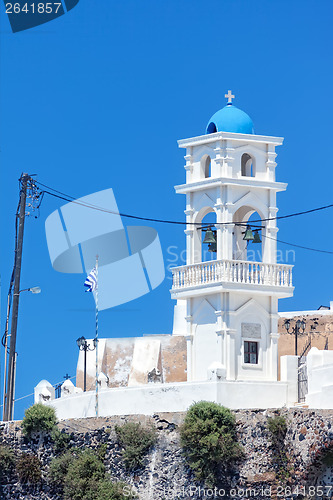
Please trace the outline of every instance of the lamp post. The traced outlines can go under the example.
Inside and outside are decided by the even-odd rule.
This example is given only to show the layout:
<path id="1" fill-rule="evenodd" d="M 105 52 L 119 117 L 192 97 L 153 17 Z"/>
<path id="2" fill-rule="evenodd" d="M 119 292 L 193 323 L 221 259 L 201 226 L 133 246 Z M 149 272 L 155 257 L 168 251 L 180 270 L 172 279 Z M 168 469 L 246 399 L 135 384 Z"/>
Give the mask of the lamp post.
<path id="1" fill-rule="evenodd" d="M 6 421 L 13 419 L 14 408 L 15 386 L 17 353 L 15 348 L 17 342 L 11 343 L 11 347 L 9 359 L 9 364 L 8 375 L 7 373 L 8 339 L 9 320 L 11 305 L 11 298 L 8 294 L 7 312 L 4 339 L 5 356 L 4 363 L 4 379 L 3 402 L 3 420 Z M 17 304 L 15 317 L 12 321 L 12 329 L 16 339 L 17 320 L 18 310 L 18 301 L 20 293 L 25 291 L 29 291 L 34 294 L 39 294 L 42 289 L 38 286 L 20 290 L 16 293 L 13 294 L 16 299 Z M 13 322 L 14 324 L 14 330 L 13 327 Z"/>
<path id="2" fill-rule="evenodd" d="M 90 347 L 86 339 L 82 336 L 76 340 L 76 342 L 79 348 L 79 350 L 84 351 L 84 392 L 86 392 L 86 363 L 87 351 L 92 351 L 96 349 L 97 341 L 95 337 L 93 341 L 94 347 Z"/>
<path id="3" fill-rule="evenodd" d="M 284 323 L 284 326 L 287 332 L 288 333 L 295 334 L 295 354 L 297 357 L 297 341 L 298 335 L 300 331 L 304 334 L 306 324 L 307 323 L 303 320 L 298 319 L 295 324 L 295 326 L 291 328 L 291 322 L 288 318 Z"/>

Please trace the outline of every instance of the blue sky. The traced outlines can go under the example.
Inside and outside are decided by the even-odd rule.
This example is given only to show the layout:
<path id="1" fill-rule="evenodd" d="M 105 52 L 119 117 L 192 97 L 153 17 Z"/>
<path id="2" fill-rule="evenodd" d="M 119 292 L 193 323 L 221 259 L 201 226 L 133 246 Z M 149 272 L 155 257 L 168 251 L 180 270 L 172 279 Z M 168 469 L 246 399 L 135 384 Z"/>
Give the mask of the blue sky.
<path id="1" fill-rule="evenodd" d="M 179 220 L 184 218 L 185 198 L 174 194 L 173 186 L 185 182 L 184 151 L 177 148 L 177 139 L 203 134 L 210 116 L 225 104 L 224 95 L 230 88 L 236 96 L 235 104 L 251 116 L 257 134 L 285 137 L 284 145 L 278 148 L 277 180 L 289 183 L 288 190 L 277 197 L 281 215 L 332 203 L 333 172 L 331 154 L 333 104 L 332 95 L 332 46 L 331 25 L 333 6 L 329 0 L 316 1 L 258 0 L 121 0 L 81 0 L 72 11 L 50 23 L 13 35 L 1 4 L 1 225 L 1 312 L 1 327 L 4 331 L 7 288 L 13 263 L 14 217 L 18 199 L 18 179 L 22 171 L 37 175 L 39 181 L 78 198 L 112 186 L 120 211 L 144 216 Z M 75 375 L 78 350 L 75 341 L 79 336 L 92 337 L 94 333 L 94 306 L 91 295 L 83 293 L 84 276 L 59 274 L 52 269 L 47 250 L 44 227 L 45 218 L 62 203 L 45 195 L 38 219 L 28 219 L 26 223 L 21 288 L 38 285 L 43 289 L 41 295 L 21 294 L 17 346 L 18 356 L 16 398 L 32 393 L 35 386 L 43 377 L 56 384 L 67 373 Z M 169 295 L 170 280 L 166 279 L 157 289 L 142 298 L 100 313 L 100 336 L 105 337 L 137 336 L 145 333 L 171 333 L 174 307 Z M 296 288 L 294 297 L 280 302 L 280 310 L 313 309 L 332 300 L 333 256 L 296 249 L 294 279 Z M 333 250 L 332 223 L 333 209 L 280 222 L 279 239 L 321 249 Z M 182 226 L 153 225 L 158 230 L 167 266 L 171 247 L 176 245 L 178 254 L 184 249 L 185 239 Z M 16 403 L 15 418 L 22 418 L 24 408 L 32 404 L 32 397 Z"/>

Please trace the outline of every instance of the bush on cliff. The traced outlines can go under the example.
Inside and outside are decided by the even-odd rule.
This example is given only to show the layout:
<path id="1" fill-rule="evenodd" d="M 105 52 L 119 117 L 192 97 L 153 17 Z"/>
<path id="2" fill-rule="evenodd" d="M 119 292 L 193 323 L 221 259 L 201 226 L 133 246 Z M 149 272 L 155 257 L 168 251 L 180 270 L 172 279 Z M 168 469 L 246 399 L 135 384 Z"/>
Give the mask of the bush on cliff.
<path id="1" fill-rule="evenodd" d="M 96 455 L 92 450 L 76 450 L 68 451 L 62 455 L 53 459 L 50 465 L 48 477 L 50 484 L 62 491 L 64 500 L 129 500 L 133 498 L 129 486 L 121 482 L 113 483 L 107 477 L 100 453 Z"/>
<path id="2" fill-rule="evenodd" d="M 41 463 L 37 456 L 30 453 L 23 453 L 18 459 L 16 465 L 16 470 L 19 477 L 21 483 L 29 483 L 35 485 L 41 481 Z"/>
<path id="3" fill-rule="evenodd" d="M 3 484 L 7 475 L 11 473 L 11 472 L 14 468 L 15 462 L 15 456 L 13 450 L 7 446 L 3 445 L 0 445 L 0 480 L 1 484 Z"/>
<path id="4" fill-rule="evenodd" d="M 91 500 L 95 499 L 99 481 L 105 480 L 105 467 L 99 458 L 90 450 L 85 450 L 77 456 L 74 460 L 70 461 L 64 479 L 64 498 L 70 500 L 80 500 L 82 499 Z"/>
<path id="5" fill-rule="evenodd" d="M 183 453 L 190 467 L 193 471 L 197 480 L 205 482 L 209 487 L 217 484 L 223 467 L 226 468 L 243 456 L 242 449 L 236 440 L 236 430 L 235 417 L 229 409 L 212 402 L 201 401 L 192 405 L 188 411 L 183 424 L 180 429 L 181 443 L 183 447 Z"/>
<path id="6" fill-rule="evenodd" d="M 133 470 L 143 466 L 144 458 L 146 454 L 152 446 L 154 446 L 157 440 L 156 429 L 152 427 L 145 427 L 141 425 L 141 423 L 128 422 L 120 426 L 115 426 L 115 429 L 119 442 L 123 447 L 123 457 L 125 465 L 128 470 Z"/>
<path id="7" fill-rule="evenodd" d="M 51 433 L 55 426 L 56 426 L 57 420 L 54 408 L 38 403 L 28 408 L 25 412 L 25 415 L 22 422 L 22 428 L 23 432 L 28 439 L 34 438 L 34 435 L 44 433 Z"/>
<path id="8" fill-rule="evenodd" d="M 131 495 L 131 490 L 130 486 L 124 483 L 120 482 L 112 483 L 109 479 L 105 479 L 99 482 L 96 495 L 93 500 L 130 500 L 138 497 Z"/>
<path id="9" fill-rule="evenodd" d="M 272 417 L 268 417 L 267 421 L 267 425 L 269 433 L 269 438 L 271 442 L 272 458 L 273 466 L 276 472 L 276 475 L 279 481 L 284 481 L 290 477 L 290 465 L 288 462 L 287 450 L 285 442 L 285 439 L 287 431 L 287 421 L 285 417 L 279 414 Z"/>
<path id="10" fill-rule="evenodd" d="M 274 446 L 279 445 L 284 442 L 287 430 L 287 422 L 285 416 L 277 415 L 273 417 L 268 417 L 267 421 L 267 425 L 270 435 L 271 442 Z"/>
<path id="11" fill-rule="evenodd" d="M 48 472 L 48 481 L 54 486 L 58 486 L 59 488 L 63 488 L 64 481 L 70 465 L 75 459 L 77 455 L 77 451 L 66 451 L 65 453 L 59 456 L 54 458 L 51 460 Z"/>

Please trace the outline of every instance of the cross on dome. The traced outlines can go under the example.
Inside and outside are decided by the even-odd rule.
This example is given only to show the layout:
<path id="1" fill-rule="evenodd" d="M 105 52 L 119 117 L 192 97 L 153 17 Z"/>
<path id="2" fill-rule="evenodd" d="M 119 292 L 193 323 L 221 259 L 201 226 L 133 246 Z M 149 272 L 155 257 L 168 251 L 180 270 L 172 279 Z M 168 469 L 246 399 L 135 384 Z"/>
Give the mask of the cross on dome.
<path id="1" fill-rule="evenodd" d="M 225 98 L 229 99 L 228 100 L 228 104 L 232 104 L 232 99 L 236 97 L 233 95 L 231 89 L 230 91 L 229 89 L 227 94 L 225 94 Z"/>

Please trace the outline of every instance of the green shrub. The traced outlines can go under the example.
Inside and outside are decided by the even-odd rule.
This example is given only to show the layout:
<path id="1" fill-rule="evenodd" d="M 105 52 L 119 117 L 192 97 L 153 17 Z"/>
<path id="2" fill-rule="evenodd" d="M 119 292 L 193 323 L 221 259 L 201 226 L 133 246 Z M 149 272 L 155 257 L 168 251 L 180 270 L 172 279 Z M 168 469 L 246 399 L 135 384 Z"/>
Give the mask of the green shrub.
<path id="1" fill-rule="evenodd" d="M 129 500 L 137 498 L 131 494 L 131 487 L 121 482 L 113 483 L 108 479 L 104 479 L 98 483 L 98 487 L 96 496 L 94 500 Z"/>
<path id="2" fill-rule="evenodd" d="M 0 479 L 2 483 L 5 477 L 5 476 L 13 470 L 15 463 L 15 456 L 13 450 L 9 448 L 10 447 L 4 445 L 0 445 Z"/>
<path id="3" fill-rule="evenodd" d="M 37 484 L 41 479 L 41 463 L 37 456 L 32 454 L 27 453 L 23 453 L 18 459 L 16 465 L 16 470 L 18 474 L 21 483 L 26 483 Z"/>
<path id="4" fill-rule="evenodd" d="M 53 459 L 50 464 L 48 475 L 48 480 L 51 485 L 63 490 L 63 495 L 66 500 L 123 500 L 136 498 L 130 492 L 130 487 L 124 483 L 119 482 L 113 483 L 106 478 L 104 465 L 99 457 L 90 450 L 83 451 L 75 449 L 63 454 Z M 100 450 L 106 450 L 105 446 L 101 445 Z"/>
<path id="5" fill-rule="evenodd" d="M 56 485 L 63 488 L 65 478 L 69 467 L 75 459 L 76 457 L 74 452 L 67 451 L 64 454 L 54 458 L 51 460 L 48 473 L 48 480 L 51 484 Z"/>
<path id="6" fill-rule="evenodd" d="M 328 467 L 333 467 L 333 449 L 329 449 L 325 451 L 322 458 L 322 463 Z"/>
<path id="7" fill-rule="evenodd" d="M 100 444 L 96 451 L 96 453 L 99 459 L 103 462 L 105 459 L 105 457 L 107 449 L 107 443 L 104 443 Z"/>
<path id="8" fill-rule="evenodd" d="M 290 476 L 290 465 L 288 461 L 287 451 L 285 443 L 285 438 L 287 431 L 287 421 L 285 417 L 280 415 L 276 415 L 273 417 L 268 417 L 267 421 L 267 425 L 269 433 L 270 440 L 272 445 L 272 462 L 273 466 L 276 471 L 276 476 L 279 481 L 283 481 L 287 480 Z"/>
<path id="9" fill-rule="evenodd" d="M 24 434 L 30 439 L 32 438 L 34 434 L 43 433 L 51 433 L 57 422 L 57 420 L 54 408 L 38 403 L 32 406 L 25 411 L 25 415 L 22 424 L 22 429 Z"/>
<path id="10" fill-rule="evenodd" d="M 285 417 L 280 415 L 276 415 L 276 416 L 268 418 L 267 424 L 272 444 L 277 444 L 275 443 L 281 444 L 284 440 L 286 435 L 287 429 L 287 422 Z"/>
<path id="11" fill-rule="evenodd" d="M 54 427 L 51 431 L 50 435 L 52 440 L 54 444 L 54 449 L 56 453 L 61 453 L 65 451 L 69 446 L 70 439 L 70 435 L 65 432 L 64 430 L 60 431 L 55 425 Z"/>
<path id="12" fill-rule="evenodd" d="M 153 445 L 155 445 L 157 439 L 156 430 L 152 427 L 145 427 L 141 425 L 141 423 L 128 422 L 120 426 L 116 426 L 115 429 L 119 442 L 124 448 L 122 453 L 125 465 L 128 470 L 133 470 L 142 467 L 144 462 L 144 458 L 146 454 Z"/>
<path id="13" fill-rule="evenodd" d="M 64 498 L 68 500 L 95 500 L 99 481 L 103 481 L 105 477 L 105 468 L 103 464 L 96 455 L 89 450 L 86 450 L 78 455 L 79 456 L 69 463 L 66 474 L 64 478 Z"/>
<path id="14" fill-rule="evenodd" d="M 223 467 L 226 468 L 244 455 L 241 446 L 236 442 L 236 429 L 235 418 L 230 410 L 216 403 L 202 401 L 191 406 L 188 411 L 183 424 L 180 429 L 181 443 L 183 447 L 183 453 L 190 467 L 193 471 L 197 480 L 203 481 L 209 486 L 217 484 L 219 475 Z"/>

